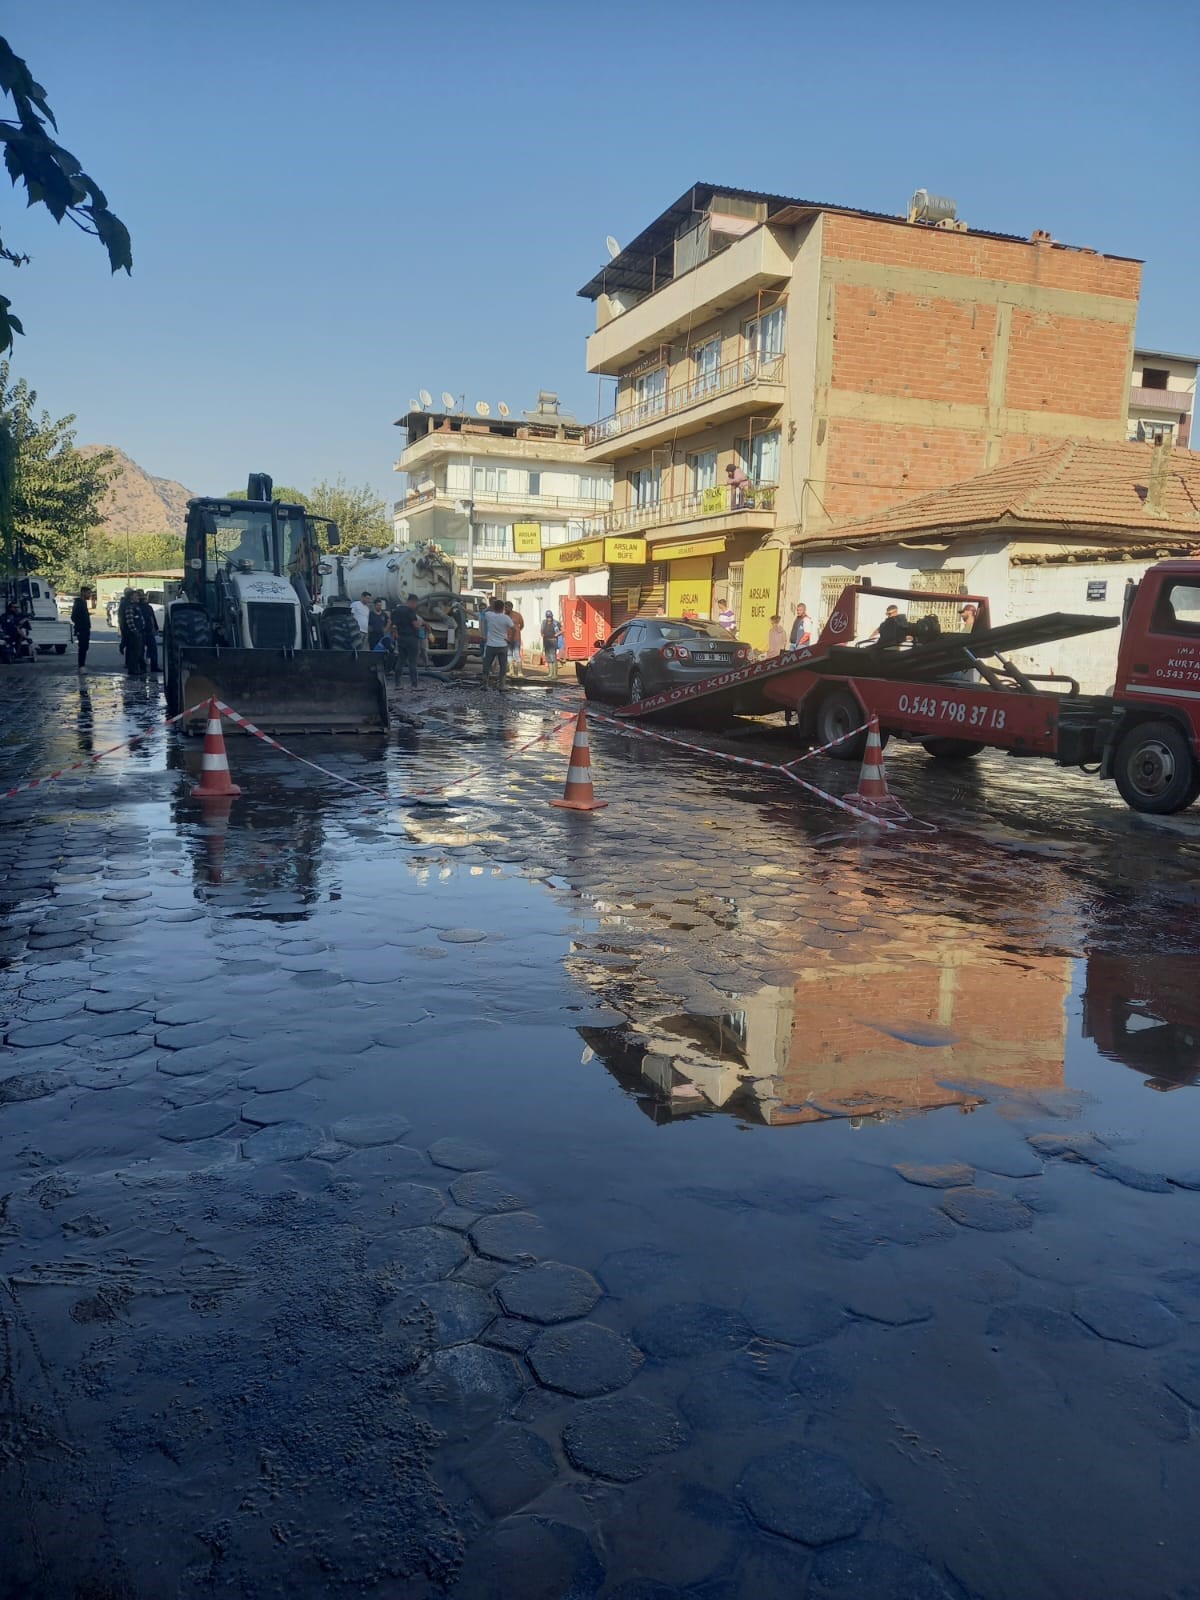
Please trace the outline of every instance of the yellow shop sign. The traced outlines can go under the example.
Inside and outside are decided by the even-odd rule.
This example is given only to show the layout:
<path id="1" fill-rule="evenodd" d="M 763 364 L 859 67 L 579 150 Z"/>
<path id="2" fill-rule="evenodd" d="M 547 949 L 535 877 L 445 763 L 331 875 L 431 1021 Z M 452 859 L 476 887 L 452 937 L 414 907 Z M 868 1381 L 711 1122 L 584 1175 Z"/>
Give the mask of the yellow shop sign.
<path id="1" fill-rule="evenodd" d="M 646 560 L 646 542 L 644 538 L 612 537 L 604 539 L 605 562 L 612 564 L 643 564 Z"/>
<path id="2" fill-rule="evenodd" d="M 582 569 L 604 564 L 604 540 L 599 538 L 550 547 L 543 552 L 543 560 L 546 570 Z"/>
<path id="3" fill-rule="evenodd" d="M 653 553 L 656 560 L 673 560 L 721 554 L 726 550 L 726 540 L 721 538 L 688 541 L 680 543 L 655 545 Z"/>
<path id="4" fill-rule="evenodd" d="M 541 548 L 541 525 L 536 522 L 516 522 L 512 524 L 513 548 L 515 553 L 538 553 Z"/>

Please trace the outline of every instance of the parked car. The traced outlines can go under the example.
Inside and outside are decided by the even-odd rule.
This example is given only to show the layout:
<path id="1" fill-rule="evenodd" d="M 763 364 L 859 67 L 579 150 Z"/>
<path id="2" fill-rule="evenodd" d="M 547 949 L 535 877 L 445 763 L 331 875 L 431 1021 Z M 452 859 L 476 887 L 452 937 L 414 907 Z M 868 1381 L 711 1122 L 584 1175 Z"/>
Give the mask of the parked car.
<path id="1" fill-rule="evenodd" d="M 749 662 L 752 649 L 717 623 L 702 620 L 667 618 L 635 618 L 616 629 L 597 649 L 579 673 L 587 698 L 629 704 L 676 685 L 690 683 Z"/>

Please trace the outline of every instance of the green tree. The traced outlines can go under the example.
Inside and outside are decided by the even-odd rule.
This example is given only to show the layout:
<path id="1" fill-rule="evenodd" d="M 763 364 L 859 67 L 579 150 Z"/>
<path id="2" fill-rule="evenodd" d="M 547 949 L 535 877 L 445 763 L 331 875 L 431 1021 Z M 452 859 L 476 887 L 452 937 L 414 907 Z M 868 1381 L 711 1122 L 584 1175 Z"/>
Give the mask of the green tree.
<path id="1" fill-rule="evenodd" d="M 387 514 L 386 504 L 368 485 L 358 486 L 347 485 L 344 478 L 340 476 L 333 485 L 324 480 L 313 486 L 308 496 L 308 508 L 313 514 L 332 519 L 338 526 L 343 547 L 391 545 L 393 528 Z"/>
<path id="2" fill-rule="evenodd" d="M 5 568 L 41 571 L 56 578 L 94 570 L 87 550 L 95 529 L 102 521 L 101 503 L 107 486 L 118 473 L 109 450 L 84 457 L 74 445 L 73 415 L 54 420 L 47 411 L 36 412 L 37 396 L 23 378 L 11 386 L 8 361 L 0 361 L 0 436 L 7 440 L 8 472 L 0 462 L 0 478 L 9 478 L 7 494 L 0 493 L 0 557 Z"/>
<path id="3" fill-rule="evenodd" d="M 28 206 L 44 204 L 58 224 L 65 218 L 100 240 L 108 255 L 112 272 L 132 270 L 131 238 L 123 223 L 110 211 L 105 194 L 82 169 L 78 160 L 51 137 L 48 128 L 57 133 L 57 122 L 47 102 L 45 89 L 34 80 L 25 61 L 14 53 L 6 40 L 0 38 L 0 90 L 12 100 L 17 120 L 0 120 L 0 142 L 4 148 L 5 165 L 14 186 L 24 184 Z M 0 294 L 0 354 L 11 350 L 15 335 L 24 331 L 20 321 L 11 313 L 11 302 Z M 30 258 L 0 238 L 0 259 L 15 267 L 27 264 Z"/>
<path id="4" fill-rule="evenodd" d="M 180 536 L 171 534 L 128 534 L 108 531 L 88 544 L 88 553 L 92 566 L 91 576 L 101 572 L 155 572 L 164 569 L 183 568 L 183 541 Z"/>
<path id="5" fill-rule="evenodd" d="M 298 504 L 305 507 L 309 506 L 309 496 L 294 487 L 277 485 L 273 487 L 272 496 L 273 500 L 289 504 Z M 240 488 L 227 494 L 226 498 L 236 500 L 244 500 L 246 496 L 246 487 L 244 483 Z"/>

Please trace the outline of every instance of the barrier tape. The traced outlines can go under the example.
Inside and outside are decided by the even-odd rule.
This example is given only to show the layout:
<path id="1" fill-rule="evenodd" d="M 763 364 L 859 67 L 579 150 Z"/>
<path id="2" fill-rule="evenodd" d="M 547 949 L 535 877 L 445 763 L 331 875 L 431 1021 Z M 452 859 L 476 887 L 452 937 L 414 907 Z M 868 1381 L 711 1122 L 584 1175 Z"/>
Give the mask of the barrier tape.
<path id="1" fill-rule="evenodd" d="M 59 778 L 87 767 L 107 757 L 129 748 L 154 734 L 163 730 L 184 719 L 204 710 L 209 702 L 203 701 L 139 733 L 120 743 L 73 764 L 18 785 L 0 793 L 0 799 L 7 799 L 52 782 Z"/>
<path id="2" fill-rule="evenodd" d="M 609 726 L 624 734 L 636 734 L 734 764 L 781 774 L 800 787 L 861 821 L 890 832 L 923 831 L 938 832 L 935 825 L 917 821 L 904 811 L 902 820 L 890 820 L 874 814 L 828 792 L 800 777 L 791 769 L 810 757 L 820 754 L 869 728 L 869 723 L 841 735 L 830 743 L 807 752 L 792 762 L 785 764 L 771 763 L 724 753 L 700 744 L 646 728 L 634 723 L 606 716 L 588 708 L 588 718 Z M 906 829 L 903 823 L 913 823 L 914 829 Z"/>

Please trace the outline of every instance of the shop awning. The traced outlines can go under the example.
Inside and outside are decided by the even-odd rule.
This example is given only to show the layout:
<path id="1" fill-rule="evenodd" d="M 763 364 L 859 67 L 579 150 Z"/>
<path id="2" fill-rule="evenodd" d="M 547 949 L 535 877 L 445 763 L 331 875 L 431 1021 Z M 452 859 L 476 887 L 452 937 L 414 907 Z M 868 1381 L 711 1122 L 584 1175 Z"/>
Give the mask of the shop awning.
<path id="1" fill-rule="evenodd" d="M 722 537 L 664 544 L 656 544 L 653 548 L 653 559 L 657 561 L 723 554 L 726 550 L 727 540 Z"/>

